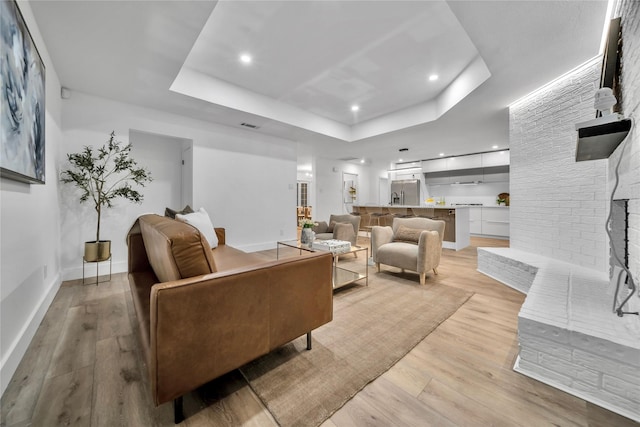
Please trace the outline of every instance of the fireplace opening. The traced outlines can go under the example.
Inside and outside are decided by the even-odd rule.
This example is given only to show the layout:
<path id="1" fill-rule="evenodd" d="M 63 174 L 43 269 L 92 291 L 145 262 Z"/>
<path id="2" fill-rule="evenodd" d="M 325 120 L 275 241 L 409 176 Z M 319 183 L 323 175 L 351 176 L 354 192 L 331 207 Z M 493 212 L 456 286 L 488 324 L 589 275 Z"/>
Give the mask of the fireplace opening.
<path id="1" fill-rule="evenodd" d="M 629 216 L 628 209 L 628 199 L 614 200 L 611 206 L 610 237 L 610 270 L 612 273 L 615 266 L 622 268 L 629 268 L 628 227 Z"/>
<path id="2" fill-rule="evenodd" d="M 627 314 L 632 314 L 636 315 L 640 314 L 638 311 L 630 310 L 628 303 L 637 290 L 635 283 L 629 272 L 629 224 L 628 199 L 620 199 L 611 201 L 610 216 L 607 229 L 610 241 L 610 275 L 612 284 L 615 284 L 615 291 L 613 301 L 613 310 L 620 318 Z"/>

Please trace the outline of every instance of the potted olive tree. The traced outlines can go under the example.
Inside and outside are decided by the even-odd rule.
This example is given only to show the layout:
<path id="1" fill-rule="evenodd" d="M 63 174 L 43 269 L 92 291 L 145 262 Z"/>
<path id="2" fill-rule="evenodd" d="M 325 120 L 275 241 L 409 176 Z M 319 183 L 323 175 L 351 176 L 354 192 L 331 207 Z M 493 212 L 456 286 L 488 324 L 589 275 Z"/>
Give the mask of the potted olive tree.
<path id="1" fill-rule="evenodd" d="M 97 149 L 87 146 L 79 153 L 67 154 L 67 158 L 71 167 L 61 173 L 61 182 L 73 184 L 80 190 L 80 203 L 88 202 L 92 203 L 97 214 L 96 240 L 85 242 L 84 256 L 86 261 L 91 262 L 102 261 L 108 259 L 111 253 L 111 240 L 101 240 L 100 236 L 101 214 L 103 208 L 111 208 L 115 199 L 122 198 L 137 203 L 142 203 L 143 195 L 131 186 L 133 184 L 143 186 L 152 180 L 150 173 L 147 169 L 138 166 L 135 160 L 131 158 L 131 144 L 126 145 L 115 139 L 115 132 L 112 132 L 108 141 L 101 147 Z"/>

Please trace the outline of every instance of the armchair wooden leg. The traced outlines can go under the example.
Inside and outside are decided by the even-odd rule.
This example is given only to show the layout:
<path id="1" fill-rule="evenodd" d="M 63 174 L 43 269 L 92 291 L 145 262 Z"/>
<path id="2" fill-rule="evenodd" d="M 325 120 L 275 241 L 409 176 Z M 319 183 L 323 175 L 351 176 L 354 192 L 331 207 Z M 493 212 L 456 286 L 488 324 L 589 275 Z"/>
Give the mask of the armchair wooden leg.
<path id="1" fill-rule="evenodd" d="M 433 268 L 433 271 L 435 275 L 438 275 L 438 272 L 436 268 Z"/>
<path id="2" fill-rule="evenodd" d="M 426 281 L 426 273 L 420 273 L 420 285 L 425 285 Z"/>
<path id="3" fill-rule="evenodd" d="M 380 263 L 376 263 L 377 272 L 380 272 Z"/>

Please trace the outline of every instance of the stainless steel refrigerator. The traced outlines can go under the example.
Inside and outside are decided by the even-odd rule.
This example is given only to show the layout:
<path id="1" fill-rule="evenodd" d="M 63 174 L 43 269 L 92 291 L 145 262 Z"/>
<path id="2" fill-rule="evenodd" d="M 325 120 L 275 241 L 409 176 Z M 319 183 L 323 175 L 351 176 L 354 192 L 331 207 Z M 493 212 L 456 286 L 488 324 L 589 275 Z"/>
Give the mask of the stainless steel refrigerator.
<path id="1" fill-rule="evenodd" d="M 416 206 L 420 205 L 420 180 L 395 180 L 391 182 L 391 205 L 401 205 Z"/>

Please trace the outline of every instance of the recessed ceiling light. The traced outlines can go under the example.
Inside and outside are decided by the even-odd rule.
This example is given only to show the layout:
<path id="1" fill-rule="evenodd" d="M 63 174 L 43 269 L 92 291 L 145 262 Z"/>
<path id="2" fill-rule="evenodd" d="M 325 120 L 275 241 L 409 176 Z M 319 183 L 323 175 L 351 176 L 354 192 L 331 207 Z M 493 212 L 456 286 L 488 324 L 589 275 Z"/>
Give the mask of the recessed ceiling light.
<path id="1" fill-rule="evenodd" d="M 252 57 L 248 54 L 242 54 L 240 57 L 240 61 L 243 63 L 248 64 L 252 62 Z"/>
<path id="2" fill-rule="evenodd" d="M 359 111 L 360 107 L 357 105 L 352 105 L 351 107 L 351 111 L 355 112 Z"/>
<path id="3" fill-rule="evenodd" d="M 404 160 L 401 158 L 399 158 L 398 161 L 401 162 Z"/>
<path id="4" fill-rule="evenodd" d="M 441 157 L 445 155 L 444 153 L 440 153 L 439 156 L 441 156 Z"/>
<path id="5" fill-rule="evenodd" d="M 361 159 L 360 162 L 360 163 L 364 164 L 365 163 L 365 159 Z"/>
<path id="6" fill-rule="evenodd" d="M 428 78 L 429 81 L 434 81 L 438 80 L 439 76 L 436 74 L 431 74 Z"/>
<path id="7" fill-rule="evenodd" d="M 497 149 L 498 147 L 498 145 L 494 145 L 493 144 L 492 149 Z"/>

